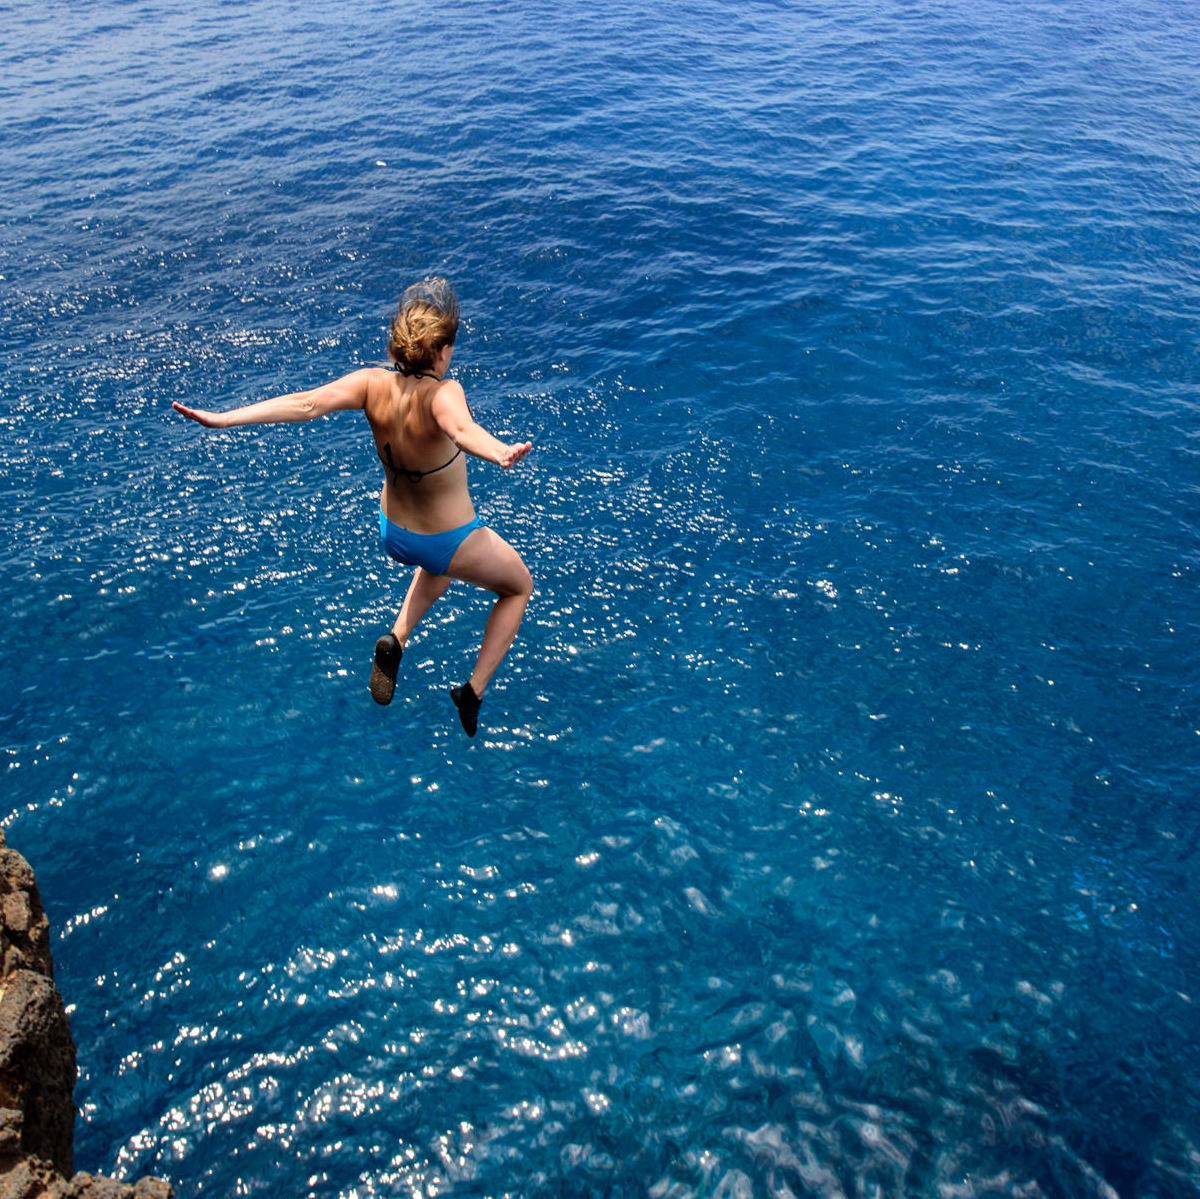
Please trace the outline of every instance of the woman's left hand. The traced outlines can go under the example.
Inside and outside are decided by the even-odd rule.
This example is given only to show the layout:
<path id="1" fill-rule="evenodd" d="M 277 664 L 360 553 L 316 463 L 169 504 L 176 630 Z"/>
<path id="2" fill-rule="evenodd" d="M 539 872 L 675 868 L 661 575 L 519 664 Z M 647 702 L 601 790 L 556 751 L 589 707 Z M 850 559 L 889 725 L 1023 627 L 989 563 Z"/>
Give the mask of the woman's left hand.
<path id="1" fill-rule="evenodd" d="M 521 443 L 514 443 L 505 447 L 502 451 L 499 463 L 504 469 L 508 469 L 524 458 L 532 448 L 532 443 L 528 441 Z"/>

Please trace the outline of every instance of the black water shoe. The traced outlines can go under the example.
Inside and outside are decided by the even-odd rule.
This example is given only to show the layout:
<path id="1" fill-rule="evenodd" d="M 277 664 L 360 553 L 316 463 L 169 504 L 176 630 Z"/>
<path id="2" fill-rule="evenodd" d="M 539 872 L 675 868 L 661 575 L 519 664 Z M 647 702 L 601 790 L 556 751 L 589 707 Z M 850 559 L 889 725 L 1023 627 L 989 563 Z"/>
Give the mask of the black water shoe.
<path id="1" fill-rule="evenodd" d="M 371 696 L 379 705 L 388 705 L 392 700 L 395 687 L 397 671 L 402 655 L 402 648 L 397 638 L 390 631 L 376 642 L 374 662 L 369 684 Z"/>
<path id="2" fill-rule="evenodd" d="M 457 708 L 462 726 L 469 737 L 474 737 L 477 729 L 477 721 L 481 700 L 475 693 L 468 680 L 461 688 L 451 688 L 451 697 Z"/>

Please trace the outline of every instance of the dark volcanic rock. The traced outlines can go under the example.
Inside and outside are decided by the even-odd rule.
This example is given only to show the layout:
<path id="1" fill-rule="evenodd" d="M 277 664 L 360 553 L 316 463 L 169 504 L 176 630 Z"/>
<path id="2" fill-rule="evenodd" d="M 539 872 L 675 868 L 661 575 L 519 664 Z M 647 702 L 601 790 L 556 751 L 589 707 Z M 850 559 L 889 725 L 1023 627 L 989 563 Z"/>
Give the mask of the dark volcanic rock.
<path id="1" fill-rule="evenodd" d="M 63 1002 L 54 984 L 48 922 L 41 903 L 32 869 L 21 855 L 7 848 L 0 830 L 0 1199 L 171 1199 L 173 1192 L 166 1182 L 145 1178 L 133 1186 L 85 1173 L 73 1174 L 74 1088 L 76 1077 L 76 1055 Z"/>
<path id="2" fill-rule="evenodd" d="M 21 969 L 0 980 L 0 1109 L 17 1114 L 8 1126 L 19 1131 L 19 1151 L 26 1156 L 39 1158 L 67 1177 L 73 1173 L 74 1087 L 76 1076 L 76 1057 L 63 1002 L 52 981 L 44 975 Z"/>
<path id="3" fill-rule="evenodd" d="M 0 832 L 0 980 L 22 968 L 53 979 L 48 921 L 43 910 L 32 869 L 22 856 L 5 846 L 2 832 Z"/>

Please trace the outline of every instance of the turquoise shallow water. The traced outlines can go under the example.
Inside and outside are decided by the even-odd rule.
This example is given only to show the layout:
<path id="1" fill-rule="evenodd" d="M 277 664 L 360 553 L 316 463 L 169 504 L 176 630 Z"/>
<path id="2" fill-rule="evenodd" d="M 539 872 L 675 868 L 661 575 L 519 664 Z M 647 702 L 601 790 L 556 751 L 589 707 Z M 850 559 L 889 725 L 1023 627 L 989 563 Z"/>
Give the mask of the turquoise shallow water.
<path id="1" fill-rule="evenodd" d="M 9 10 L 0 39 L 0 263 L 3 828 L 39 872 L 80 1054 L 78 1167 L 171 1179 L 180 1195 L 1183 1196 L 1200 1186 L 1197 632 L 1200 186 L 1196 12 L 1155 0 L 1100 14 L 1081 3 L 936 3 L 395 6 L 356 0 L 325 10 L 265 0 L 248 4 L 86 3 Z M 406 282 L 431 270 L 456 280 L 467 317 L 454 366 L 482 420 L 537 447 L 513 473 L 473 467 L 478 505 L 528 559 L 539 590 L 473 743 L 461 736 L 445 691 L 467 669 L 487 605 L 463 589 L 447 595 L 406 657 L 398 701 L 378 710 L 365 692 L 371 649 L 406 585 L 376 545 L 377 464 L 358 420 L 208 436 L 170 414 L 172 398 L 220 406 L 310 384 L 382 357 L 385 316 Z"/>

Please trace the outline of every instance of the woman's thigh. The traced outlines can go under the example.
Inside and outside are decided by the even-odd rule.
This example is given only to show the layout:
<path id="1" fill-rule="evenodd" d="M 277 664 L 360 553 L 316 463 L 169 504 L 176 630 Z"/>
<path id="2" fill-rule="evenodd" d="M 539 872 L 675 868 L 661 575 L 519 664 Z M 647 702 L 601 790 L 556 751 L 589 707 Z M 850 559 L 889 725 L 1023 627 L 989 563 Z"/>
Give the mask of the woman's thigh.
<path id="1" fill-rule="evenodd" d="M 532 582 L 530 574 L 519 554 L 513 547 L 489 527 L 481 527 L 474 530 L 457 549 L 447 571 L 449 576 L 495 592 L 500 595 L 511 595 L 531 590 Z"/>

